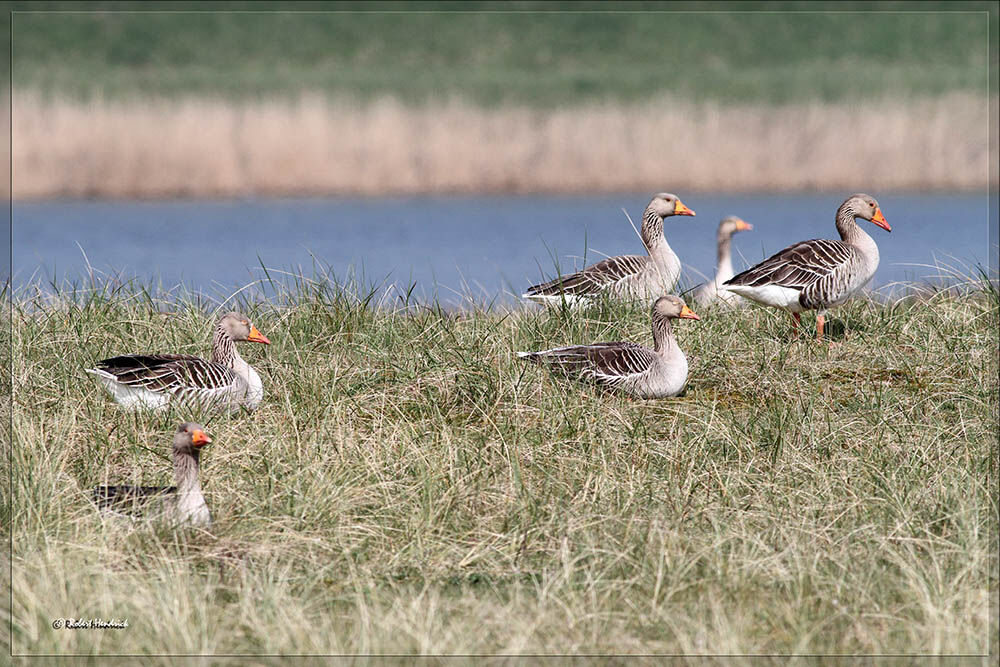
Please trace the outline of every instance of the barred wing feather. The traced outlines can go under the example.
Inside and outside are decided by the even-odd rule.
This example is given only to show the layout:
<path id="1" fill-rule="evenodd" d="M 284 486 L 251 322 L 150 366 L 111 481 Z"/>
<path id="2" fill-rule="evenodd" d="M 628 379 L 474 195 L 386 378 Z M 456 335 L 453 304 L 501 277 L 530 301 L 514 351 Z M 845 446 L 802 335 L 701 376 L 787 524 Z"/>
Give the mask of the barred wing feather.
<path id="1" fill-rule="evenodd" d="M 161 354 L 163 355 L 125 355 L 102 360 L 97 365 L 98 369 L 114 375 L 118 382 L 127 386 L 141 388 L 156 392 L 169 392 L 183 390 L 201 390 L 210 391 L 230 387 L 236 382 L 238 377 L 234 371 L 220 364 L 189 355 Z"/>
<path id="2" fill-rule="evenodd" d="M 857 251 L 849 245 L 840 241 L 820 239 L 814 239 L 798 243 L 785 249 L 727 281 L 725 285 L 757 287 L 771 285 L 803 290 L 850 262 Z"/>
<path id="3" fill-rule="evenodd" d="M 603 384 L 618 384 L 648 371 L 654 363 L 655 353 L 647 348 L 631 342 L 610 342 L 553 349 L 528 355 L 534 361 L 544 363 L 555 369 Z"/>
<path id="4" fill-rule="evenodd" d="M 156 499 L 176 493 L 177 487 L 114 485 L 94 488 L 93 499 L 99 509 L 126 512 L 133 510 L 140 510 L 142 506 L 147 504 Z"/>
<path id="5" fill-rule="evenodd" d="M 605 259 L 579 272 L 557 278 L 551 281 L 528 288 L 526 294 L 530 296 L 568 294 L 579 295 L 594 294 L 610 287 L 640 272 L 649 261 L 648 257 L 636 255 L 624 255 Z"/>

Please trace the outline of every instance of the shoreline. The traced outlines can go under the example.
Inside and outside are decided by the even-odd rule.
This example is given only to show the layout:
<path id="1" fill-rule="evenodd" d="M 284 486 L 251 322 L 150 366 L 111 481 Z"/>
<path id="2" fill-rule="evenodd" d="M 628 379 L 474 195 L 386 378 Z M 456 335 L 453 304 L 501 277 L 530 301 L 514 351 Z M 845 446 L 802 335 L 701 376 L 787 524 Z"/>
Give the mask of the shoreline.
<path id="1" fill-rule="evenodd" d="M 334 276 L 294 274 L 272 269 L 285 275 L 273 282 L 261 279 L 240 284 L 216 285 L 212 289 L 182 284 L 164 285 L 153 279 L 132 275 L 107 275 L 99 271 L 86 282 L 82 275 L 79 283 L 65 277 L 57 286 L 39 279 L 6 287 L 5 296 L 23 313 L 42 312 L 48 309 L 77 308 L 95 299 L 110 303 L 128 304 L 137 300 L 158 306 L 161 315 L 187 308 L 203 309 L 207 313 L 232 300 L 244 309 L 268 308 L 277 311 L 295 309 L 312 298 L 310 290 L 323 290 L 357 305 L 372 305 L 374 311 L 413 315 L 430 310 L 439 312 L 496 315 L 552 312 L 553 308 L 533 303 L 512 292 L 494 295 L 470 291 L 452 294 L 452 298 L 441 298 L 433 284 L 413 293 L 407 283 L 382 285 L 350 279 L 343 283 Z M 851 301 L 865 302 L 871 308 L 889 308 L 904 302 L 921 302 L 936 298 L 967 298 L 971 295 L 996 293 L 1000 279 L 995 269 L 983 267 L 987 273 L 977 274 L 976 267 L 945 267 L 950 273 L 916 280 L 887 282 L 876 287 L 864 287 Z M 689 280 L 670 292 L 684 296 L 697 285 Z M 583 308 L 599 309 L 615 302 L 598 299 Z M 763 306 L 753 306 L 755 310 L 778 312 Z M 706 311 L 718 312 L 715 306 Z"/>
<path id="2" fill-rule="evenodd" d="M 203 98 L 85 102 L 44 98 L 32 92 L 14 91 L 12 103 L 12 195 L 16 201 L 73 198 L 143 199 L 502 194 L 561 194 L 672 189 L 698 191 L 940 190 L 978 191 L 997 188 L 996 177 L 989 174 L 988 96 L 959 93 L 898 103 L 753 105 L 694 104 L 668 99 L 625 105 L 592 104 L 556 109 L 509 107 L 487 109 L 454 100 L 411 107 L 388 97 L 364 104 L 309 95 L 294 101 L 233 102 Z"/>

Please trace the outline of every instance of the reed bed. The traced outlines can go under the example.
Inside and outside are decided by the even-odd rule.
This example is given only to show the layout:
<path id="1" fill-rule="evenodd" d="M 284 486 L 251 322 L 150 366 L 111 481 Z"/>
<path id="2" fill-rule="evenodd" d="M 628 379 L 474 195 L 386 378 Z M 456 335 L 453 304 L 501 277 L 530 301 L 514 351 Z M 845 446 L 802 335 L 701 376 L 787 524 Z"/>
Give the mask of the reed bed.
<path id="1" fill-rule="evenodd" d="M 844 190 L 980 189 L 998 184 L 989 174 L 988 97 L 956 92 L 935 98 L 837 103 L 804 102 L 783 105 L 695 103 L 669 98 L 625 104 L 587 102 L 564 108 L 481 107 L 457 100 L 407 105 L 387 96 L 366 103 L 306 95 L 295 100 L 241 101 L 201 98 L 128 99 L 83 101 L 44 97 L 23 90 L 14 94 L 12 109 L 12 190 L 14 198 L 79 197 L 130 197 L 530 192 L 657 191 L 667 182 L 673 190 Z"/>
<path id="2" fill-rule="evenodd" d="M 669 401 L 632 401 L 591 388 L 563 384 L 515 358 L 515 352 L 585 340 L 650 339 L 647 308 L 604 302 L 578 312 L 536 309 L 447 311 L 430 303 L 378 302 L 370 293 L 300 278 L 267 303 L 240 295 L 222 306 L 175 298 L 165 303 L 137 285 L 99 286 L 40 297 L 13 295 L 13 439 L 12 538 L 13 654 L 141 654 L 151 663 L 168 663 L 163 654 L 369 654 L 682 653 L 686 654 L 833 653 L 981 654 L 997 648 L 998 295 L 995 284 L 982 279 L 948 291 L 928 289 L 882 303 L 860 297 L 833 315 L 833 346 L 789 337 L 791 320 L 755 306 L 733 317 L 711 309 L 676 328 L 692 367 L 687 393 Z M 244 351 L 265 380 L 266 400 L 255 414 L 213 418 L 181 411 L 148 417 L 122 413 L 82 370 L 95 360 L 119 352 L 165 350 L 205 354 L 217 308 L 245 310 L 274 344 Z M 102 519 L 87 499 L 91 487 L 108 482 L 165 483 L 170 475 L 166 446 L 178 420 L 201 417 L 214 440 L 203 457 L 203 485 L 216 522 L 210 530 L 173 532 L 152 524 L 132 530 Z M 123 630 L 53 630 L 56 618 L 128 619 Z"/>

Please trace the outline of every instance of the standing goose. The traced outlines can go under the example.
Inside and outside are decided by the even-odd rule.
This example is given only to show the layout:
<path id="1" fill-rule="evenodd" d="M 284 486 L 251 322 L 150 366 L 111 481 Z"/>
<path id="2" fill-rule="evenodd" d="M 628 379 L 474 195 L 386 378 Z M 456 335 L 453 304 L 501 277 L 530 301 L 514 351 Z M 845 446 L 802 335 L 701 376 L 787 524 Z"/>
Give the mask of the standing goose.
<path id="1" fill-rule="evenodd" d="M 545 364 L 551 369 L 578 380 L 610 386 L 631 395 L 643 398 L 658 398 L 674 396 L 682 390 L 686 382 L 688 370 L 687 359 L 677 344 L 670 320 L 679 318 L 699 320 L 698 316 L 677 296 L 670 295 L 658 298 L 652 308 L 653 349 L 631 342 L 613 342 L 565 347 L 530 353 L 518 352 L 519 357 L 540 365 Z"/>
<path id="2" fill-rule="evenodd" d="M 219 321 L 214 335 L 211 362 L 192 355 L 166 354 L 119 356 L 99 361 L 96 368 L 85 370 L 97 376 L 118 403 L 127 409 L 163 409 L 173 400 L 234 411 L 244 407 L 254 410 L 263 399 L 263 388 L 260 376 L 238 353 L 234 341 L 249 341 L 270 345 L 268 338 L 258 331 L 245 315 L 232 312 L 223 316 Z"/>
<path id="3" fill-rule="evenodd" d="M 93 499 L 101 511 L 129 514 L 145 514 L 150 517 L 162 518 L 175 525 L 188 526 L 208 526 L 211 522 L 211 517 L 201 489 L 198 477 L 200 449 L 211 441 L 200 424 L 189 422 L 179 425 L 173 439 L 172 453 L 176 486 L 167 487 L 118 485 L 97 487 L 93 490 Z"/>
<path id="4" fill-rule="evenodd" d="M 649 256 L 629 255 L 611 257 L 571 275 L 561 276 L 549 282 L 530 287 L 521 297 L 539 303 L 560 303 L 564 298 L 568 303 L 603 293 L 646 300 L 650 300 L 663 293 L 672 290 L 679 277 L 681 268 L 680 261 L 665 239 L 663 228 L 664 217 L 677 215 L 694 216 L 694 212 L 682 203 L 677 196 L 669 193 L 658 193 L 652 198 L 644 212 L 641 230 L 641 238 Z"/>
<path id="5" fill-rule="evenodd" d="M 836 226 L 842 241 L 818 239 L 808 240 L 792 245 L 724 283 L 724 287 L 734 293 L 766 305 L 786 310 L 793 315 L 797 334 L 801 311 L 817 310 L 817 339 L 822 339 L 826 310 L 845 302 L 871 280 L 879 264 L 879 253 L 876 243 L 854 220 L 859 217 L 891 232 L 891 228 L 884 217 L 876 200 L 868 194 L 854 194 L 842 203 L 836 214 Z"/>
<path id="6" fill-rule="evenodd" d="M 715 278 L 701 286 L 694 294 L 694 299 L 697 304 L 704 305 L 720 302 L 730 305 L 738 305 L 742 300 L 734 294 L 724 290 L 720 291 L 720 286 L 734 276 L 731 253 L 732 234 L 742 231 L 750 231 L 754 227 L 737 216 L 727 216 L 720 223 L 717 234 L 717 268 Z"/>

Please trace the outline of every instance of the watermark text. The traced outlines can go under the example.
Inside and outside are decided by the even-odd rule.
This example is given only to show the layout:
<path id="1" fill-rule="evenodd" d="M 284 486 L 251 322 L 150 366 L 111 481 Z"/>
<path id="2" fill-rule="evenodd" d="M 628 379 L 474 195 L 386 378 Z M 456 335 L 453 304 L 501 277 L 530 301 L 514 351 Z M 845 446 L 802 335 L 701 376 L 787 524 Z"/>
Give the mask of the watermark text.
<path id="1" fill-rule="evenodd" d="M 72 618 L 56 618 L 51 622 L 51 627 L 56 630 L 65 629 L 69 630 L 82 629 L 110 630 L 126 629 L 130 626 L 128 619 L 122 619 L 114 618 L 110 619 L 94 618 L 87 619 L 83 618 L 76 619 Z"/>

